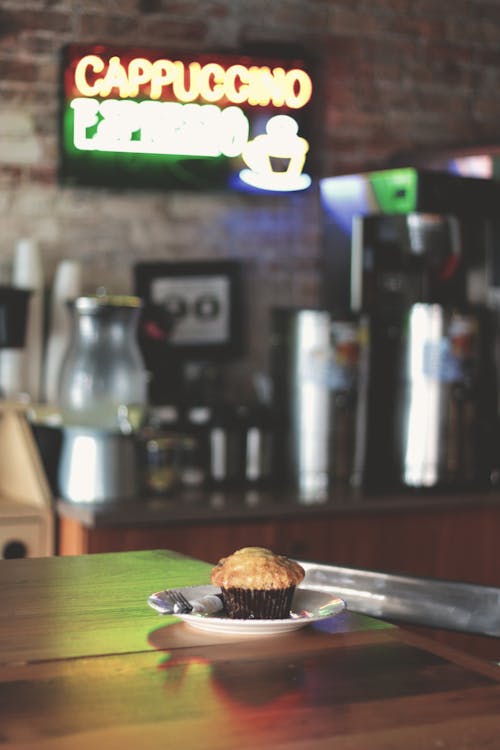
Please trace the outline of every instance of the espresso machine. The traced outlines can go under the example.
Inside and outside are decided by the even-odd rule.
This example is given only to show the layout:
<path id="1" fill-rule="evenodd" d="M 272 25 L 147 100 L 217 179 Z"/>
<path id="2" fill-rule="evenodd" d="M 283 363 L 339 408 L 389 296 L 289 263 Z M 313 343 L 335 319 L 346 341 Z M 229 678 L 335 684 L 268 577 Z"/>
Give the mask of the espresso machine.
<path id="1" fill-rule="evenodd" d="M 360 361 L 352 483 L 368 491 L 389 491 L 404 488 L 458 488 L 487 486 L 496 470 L 500 445 L 498 439 L 497 366 L 498 303 L 500 286 L 500 224 L 496 218 L 500 204 L 500 183 L 493 180 L 460 177 L 452 174 L 406 168 L 326 178 L 319 183 L 324 217 L 324 232 L 322 305 L 337 315 L 357 314 L 366 344 Z"/>

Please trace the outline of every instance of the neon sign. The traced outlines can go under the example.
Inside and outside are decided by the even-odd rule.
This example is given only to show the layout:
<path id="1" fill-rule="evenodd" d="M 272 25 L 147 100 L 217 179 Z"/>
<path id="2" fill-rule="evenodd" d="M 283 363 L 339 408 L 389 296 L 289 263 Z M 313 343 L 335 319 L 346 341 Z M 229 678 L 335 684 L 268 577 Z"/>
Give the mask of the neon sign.
<path id="1" fill-rule="evenodd" d="M 125 67 L 118 56 L 112 56 L 109 60 L 97 55 L 86 55 L 78 61 L 75 71 L 75 86 L 82 95 L 108 97 L 115 89 L 121 98 L 137 97 L 144 88 L 152 100 L 161 99 L 165 89 L 169 88 L 175 99 L 183 103 L 191 102 L 199 98 L 208 103 L 218 102 L 225 98 L 234 104 L 248 103 L 254 106 L 265 106 L 271 103 L 277 107 L 301 108 L 311 99 L 312 83 L 308 73 L 299 69 L 285 70 L 279 66 L 272 70 L 266 66 L 255 66 L 247 67 L 241 64 L 231 65 L 225 69 L 221 64 L 192 62 L 187 65 L 179 60 L 158 59 L 152 62 L 145 58 L 133 58 Z"/>
<path id="2" fill-rule="evenodd" d="M 303 190 L 312 183 L 307 168 L 310 149 L 307 128 L 313 92 L 312 78 L 301 60 L 265 59 L 215 55 L 205 55 L 188 58 L 167 57 L 161 52 L 100 46 L 74 45 L 66 48 L 64 66 L 64 105 L 62 151 L 62 177 L 72 183 L 138 185 L 158 187 L 227 188 L 280 191 Z"/>

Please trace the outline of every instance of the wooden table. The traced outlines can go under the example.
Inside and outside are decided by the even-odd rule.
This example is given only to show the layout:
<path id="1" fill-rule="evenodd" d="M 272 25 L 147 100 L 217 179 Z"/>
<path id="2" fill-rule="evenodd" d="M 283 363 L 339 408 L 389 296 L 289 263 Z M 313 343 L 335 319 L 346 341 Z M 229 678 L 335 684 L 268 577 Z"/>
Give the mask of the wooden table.
<path id="1" fill-rule="evenodd" d="M 173 617 L 159 615 L 146 605 L 147 594 L 163 588 L 208 582 L 211 565 L 163 550 L 89 555 L 81 557 L 0 561 L 0 745 L 4 750 L 36 748 L 40 750 L 133 750 L 271 748 L 278 750 L 340 749 L 345 750 L 415 750 L 445 748 L 478 750 L 500 748 L 500 668 L 373 619 L 348 613 L 288 634 L 256 638 L 210 634 L 194 630 Z"/>

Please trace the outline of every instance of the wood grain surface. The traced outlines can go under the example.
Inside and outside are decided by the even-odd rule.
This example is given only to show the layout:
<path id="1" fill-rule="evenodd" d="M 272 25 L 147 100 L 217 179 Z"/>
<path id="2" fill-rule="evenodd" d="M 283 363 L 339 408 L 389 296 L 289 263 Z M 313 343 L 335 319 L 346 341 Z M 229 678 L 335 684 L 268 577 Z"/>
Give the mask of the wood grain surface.
<path id="1" fill-rule="evenodd" d="M 148 593 L 163 588 L 207 582 L 211 565 L 163 551 L 152 551 L 41 560 L 0 561 L 0 588 L 3 599 L 0 615 L 0 747 L 10 750 L 130 750 L 272 748 L 279 750 L 330 748 L 334 750 L 419 750 L 439 748 L 458 750 L 495 750 L 500 747 L 500 668 L 380 621 L 348 612 L 291 633 L 265 637 L 223 636 L 192 629 L 174 617 L 158 615 L 145 604 Z"/>
<path id="2" fill-rule="evenodd" d="M 209 583 L 211 565 L 171 552 L 151 551 L 122 554 L 101 554 L 63 558 L 0 561 L 0 589 L 2 598 L 0 610 L 0 664 L 11 661 L 69 658 L 98 654 L 123 653 L 148 649 L 147 634 L 156 615 L 146 604 L 147 597 L 155 591 L 187 585 Z"/>

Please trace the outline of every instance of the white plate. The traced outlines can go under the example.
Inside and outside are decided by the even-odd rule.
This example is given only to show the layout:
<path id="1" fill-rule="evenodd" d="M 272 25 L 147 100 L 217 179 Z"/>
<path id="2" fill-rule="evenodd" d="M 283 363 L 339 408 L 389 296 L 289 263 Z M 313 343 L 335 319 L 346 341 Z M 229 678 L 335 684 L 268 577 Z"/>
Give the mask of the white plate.
<path id="1" fill-rule="evenodd" d="M 210 615 L 192 614 L 179 614 L 175 615 L 194 628 L 210 632 L 243 635 L 272 635 L 295 630 L 303 627 L 313 622 L 335 616 L 342 612 L 346 606 L 344 600 L 329 593 L 298 587 L 295 592 L 292 603 L 291 617 L 284 619 L 265 620 L 235 619 L 228 618 L 218 613 Z M 220 588 L 210 585 L 178 588 L 189 600 L 198 599 L 208 594 L 216 594 L 220 592 Z"/>

